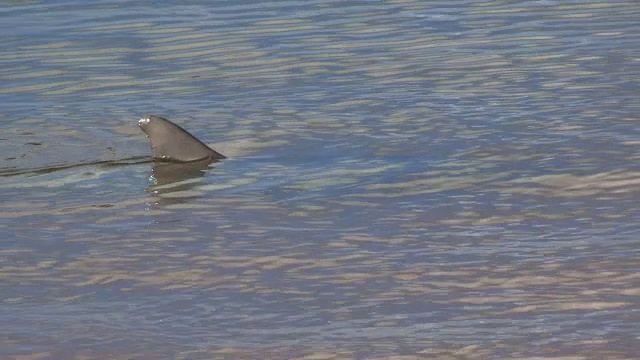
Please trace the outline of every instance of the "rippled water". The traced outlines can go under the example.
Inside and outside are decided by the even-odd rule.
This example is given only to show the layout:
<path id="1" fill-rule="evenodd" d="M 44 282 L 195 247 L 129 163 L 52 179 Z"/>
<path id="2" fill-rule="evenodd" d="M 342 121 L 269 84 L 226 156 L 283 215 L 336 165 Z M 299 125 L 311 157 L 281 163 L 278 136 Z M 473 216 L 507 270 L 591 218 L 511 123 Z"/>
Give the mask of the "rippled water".
<path id="1" fill-rule="evenodd" d="M 0 123 L 0 357 L 132 359 L 287 358 L 519 358 L 608 359 L 640 357 L 640 203 L 640 100 L 640 6 L 638 2 L 471 1 L 299 2 L 190 1 L 178 6 L 169 2 L 105 1 L 89 5 L 78 1 L 15 1 L 0 5 Z M 135 121 L 149 112 L 171 118 L 230 158 L 202 172 L 162 167 L 145 161 L 152 151 Z"/>

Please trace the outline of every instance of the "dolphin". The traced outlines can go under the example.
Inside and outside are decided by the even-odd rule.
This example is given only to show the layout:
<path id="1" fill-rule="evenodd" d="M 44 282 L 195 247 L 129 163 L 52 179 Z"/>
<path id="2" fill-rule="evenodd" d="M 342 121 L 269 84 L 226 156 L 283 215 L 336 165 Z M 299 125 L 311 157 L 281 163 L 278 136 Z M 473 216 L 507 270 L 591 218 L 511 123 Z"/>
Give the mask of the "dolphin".
<path id="1" fill-rule="evenodd" d="M 148 115 L 139 120 L 138 124 L 149 139 L 151 144 L 154 159 L 157 160 L 173 162 L 185 162 L 204 161 L 208 160 L 212 162 L 227 158 L 225 156 L 217 152 L 206 145 L 181 127 L 164 118 L 154 115 Z"/>

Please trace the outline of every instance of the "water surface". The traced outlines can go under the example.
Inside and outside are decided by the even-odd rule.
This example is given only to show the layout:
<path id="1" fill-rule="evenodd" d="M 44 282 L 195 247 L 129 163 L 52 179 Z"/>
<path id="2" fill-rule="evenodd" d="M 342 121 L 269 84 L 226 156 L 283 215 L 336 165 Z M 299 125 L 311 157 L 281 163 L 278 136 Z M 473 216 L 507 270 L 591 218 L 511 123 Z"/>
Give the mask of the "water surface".
<path id="1" fill-rule="evenodd" d="M 529 358 L 616 359 L 640 357 L 639 188 L 640 5 L 635 2 L 464 1 L 300 2 L 187 1 L 180 4 L 116 0 L 96 3 L 17 1 L 0 6 L 0 80 L 1 121 L 0 147 L 0 357 L 132 359 L 289 358 Z M 145 161 L 151 152 L 135 121 L 149 112 L 170 118 L 230 158 L 201 171 L 166 169 Z"/>

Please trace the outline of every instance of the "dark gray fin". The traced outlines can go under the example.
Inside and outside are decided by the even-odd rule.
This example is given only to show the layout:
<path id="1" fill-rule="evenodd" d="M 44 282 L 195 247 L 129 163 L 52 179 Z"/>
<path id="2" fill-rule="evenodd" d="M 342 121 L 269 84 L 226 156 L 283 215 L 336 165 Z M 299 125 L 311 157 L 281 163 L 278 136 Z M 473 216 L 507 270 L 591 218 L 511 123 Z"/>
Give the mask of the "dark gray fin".
<path id="1" fill-rule="evenodd" d="M 210 148 L 184 129 L 168 120 L 158 116 L 153 115 L 149 115 L 142 118 L 138 123 L 142 130 L 150 140 L 154 158 L 164 161 L 187 162 L 210 159 L 212 161 L 225 159 L 226 157 Z"/>

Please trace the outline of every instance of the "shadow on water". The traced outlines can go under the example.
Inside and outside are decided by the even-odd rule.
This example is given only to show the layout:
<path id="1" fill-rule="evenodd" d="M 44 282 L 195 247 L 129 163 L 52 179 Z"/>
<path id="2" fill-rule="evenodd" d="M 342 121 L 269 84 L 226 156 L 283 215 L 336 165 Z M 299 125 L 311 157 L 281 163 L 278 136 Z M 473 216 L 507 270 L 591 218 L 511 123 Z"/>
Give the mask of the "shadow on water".
<path id="1" fill-rule="evenodd" d="M 154 182 L 144 190 L 154 198 L 154 208 L 177 205 L 191 207 L 193 203 L 205 195 L 199 188 L 206 180 L 201 180 L 212 168 L 213 164 L 218 162 L 207 159 L 201 161 L 182 163 L 155 161 L 153 164 L 152 173 L 149 179 Z"/>
<path id="2" fill-rule="evenodd" d="M 189 182 L 175 186 L 166 187 L 172 184 L 202 177 L 206 172 L 212 162 L 209 158 L 204 160 L 186 163 L 181 163 L 154 161 L 151 178 L 154 182 L 146 191 L 158 194 L 186 190 L 193 186 L 193 182 Z"/>

